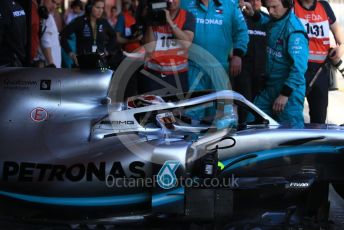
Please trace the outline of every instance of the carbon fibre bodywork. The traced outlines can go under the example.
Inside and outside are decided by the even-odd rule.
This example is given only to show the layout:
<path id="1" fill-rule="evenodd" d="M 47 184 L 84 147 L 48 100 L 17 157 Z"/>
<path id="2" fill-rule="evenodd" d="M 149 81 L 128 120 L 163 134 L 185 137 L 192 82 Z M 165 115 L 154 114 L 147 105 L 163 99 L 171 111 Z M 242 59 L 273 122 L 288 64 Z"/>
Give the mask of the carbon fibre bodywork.
<path id="1" fill-rule="evenodd" d="M 213 220 L 220 216 L 228 218 L 246 214 L 241 202 L 247 191 L 250 198 L 259 200 L 274 199 L 278 211 L 305 198 L 316 183 L 344 183 L 344 128 L 335 125 L 307 126 L 303 129 L 292 129 L 280 125 L 240 95 L 232 91 L 211 92 L 186 95 L 175 95 L 163 97 L 165 102 L 130 109 L 111 89 L 114 81 L 112 71 L 91 71 L 51 69 L 7 68 L 0 70 L 1 105 L 0 116 L 1 143 L 0 166 L 0 213 L 2 217 L 17 218 L 24 217 L 29 220 L 70 221 L 102 220 L 110 221 L 122 216 L 132 216 L 131 220 L 140 220 L 147 216 L 174 215 L 182 219 Z M 221 103 L 230 103 L 236 110 L 245 109 L 255 117 L 249 124 L 240 120 L 238 126 L 216 129 L 216 121 L 225 117 Z M 207 109 L 214 106 L 217 113 L 207 120 L 193 120 L 189 113 L 195 109 Z M 171 129 L 162 128 L 157 121 L 157 115 L 170 112 L 177 120 Z M 209 186 L 204 183 L 207 178 L 220 180 L 231 179 L 233 183 L 227 187 L 221 183 Z M 165 168 L 179 183 L 172 183 L 170 178 L 160 178 Z M 191 185 L 184 182 L 188 179 L 192 180 Z M 279 204 L 281 198 L 289 201 Z M 200 178 L 200 182 L 196 185 L 194 180 Z M 142 181 L 132 186 L 127 184 Z M 296 199 L 289 202 L 290 196 Z"/>

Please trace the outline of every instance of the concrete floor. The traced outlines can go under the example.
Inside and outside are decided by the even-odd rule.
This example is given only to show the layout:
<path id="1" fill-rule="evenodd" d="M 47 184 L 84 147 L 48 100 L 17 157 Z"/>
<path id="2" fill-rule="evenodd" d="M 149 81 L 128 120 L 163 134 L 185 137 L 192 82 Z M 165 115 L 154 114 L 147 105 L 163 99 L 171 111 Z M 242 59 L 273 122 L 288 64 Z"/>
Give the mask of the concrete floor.
<path id="1" fill-rule="evenodd" d="M 327 118 L 327 123 L 330 124 L 335 124 L 339 125 L 344 124 L 344 78 L 340 75 L 338 71 L 337 72 L 336 76 L 337 86 L 338 90 L 329 92 L 329 102 Z M 305 123 L 309 123 L 308 106 L 306 99 L 305 102 L 305 107 L 304 111 Z"/>
<path id="2" fill-rule="evenodd" d="M 333 230 L 343 230 L 344 228 L 344 200 L 340 197 L 338 195 L 334 190 L 332 186 L 330 188 L 330 192 L 329 199 L 331 203 L 330 210 L 330 215 L 329 219 L 334 222 L 334 225 Z"/>

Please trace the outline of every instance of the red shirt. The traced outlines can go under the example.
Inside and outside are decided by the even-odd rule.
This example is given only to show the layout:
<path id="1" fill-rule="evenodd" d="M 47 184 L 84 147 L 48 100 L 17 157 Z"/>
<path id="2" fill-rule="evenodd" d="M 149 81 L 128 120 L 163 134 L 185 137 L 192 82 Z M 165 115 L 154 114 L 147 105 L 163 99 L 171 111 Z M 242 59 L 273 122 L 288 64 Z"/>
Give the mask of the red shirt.
<path id="1" fill-rule="evenodd" d="M 39 43 L 39 27 L 40 21 L 38 13 L 37 5 L 36 1 L 32 1 L 31 8 L 31 49 L 31 57 L 30 61 L 32 62 L 33 60 L 36 56 L 38 51 Z"/>

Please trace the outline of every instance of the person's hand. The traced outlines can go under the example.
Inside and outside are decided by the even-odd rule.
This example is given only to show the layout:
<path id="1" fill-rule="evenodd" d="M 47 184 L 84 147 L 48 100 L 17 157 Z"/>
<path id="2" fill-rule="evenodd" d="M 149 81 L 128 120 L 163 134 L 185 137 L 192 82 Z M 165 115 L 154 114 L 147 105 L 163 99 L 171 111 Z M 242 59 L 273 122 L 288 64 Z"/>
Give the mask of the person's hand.
<path id="1" fill-rule="evenodd" d="M 329 54 L 329 58 L 333 63 L 337 63 L 341 58 L 344 54 L 344 44 L 342 44 L 332 49 Z"/>
<path id="2" fill-rule="evenodd" d="M 69 55 L 70 58 L 72 59 L 76 66 L 79 66 L 76 54 L 74 52 L 70 52 Z"/>
<path id="3" fill-rule="evenodd" d="M 245 1 L 243 0 L 239 0 L 239 6 L 242 11 L 244 8 L 246 8 L 245 5 Z"/>
<path id="4" fill-rule="evenodd" d="M 173 26 L 173 24 L 174 24 L 169 11 L 165 9 L 164 8 L 166 18 L 166 22 L 171 26 Z"/>
<path id="5" fill-rule="evenodd" d="M 231 58 L 230 63 L 231 67 L 230 68 L 230 75 L 234 77 L 239 75 L 241 72 L 242 65 L 242 61 L 241 57 L 233 55 Z"/>
<path id="6" fill-rule="evenodd" d="M 244 14 L 251 17 L 254 15 L 254 10 L 252 6 L 249 2 L 241 1 L 240 0 L 239 5 Z"/>
<path id="7" fill-rule="evenodd" d="M 138 42 L 142 41 L 143 37 L 143 34 L 141 34 L 135 37 L 135 41 L 139 41 Z"/>
<path id="8" fill-rule="evenodd" d="M 289 98 L 288 97 L 283 95 L 279 95 L 275 101 L 274 102 L 273 106 L 272 110 L 273 108 L 273 113 L 278 114 L 284 111 L 285 106 L 287 103 Z"/>

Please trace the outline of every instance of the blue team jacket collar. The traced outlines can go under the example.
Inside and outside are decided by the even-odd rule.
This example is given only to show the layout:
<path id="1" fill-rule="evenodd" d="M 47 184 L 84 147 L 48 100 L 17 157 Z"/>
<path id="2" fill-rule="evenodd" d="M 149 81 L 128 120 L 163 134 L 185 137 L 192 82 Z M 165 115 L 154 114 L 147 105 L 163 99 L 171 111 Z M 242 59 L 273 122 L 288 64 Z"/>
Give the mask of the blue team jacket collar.
<path id="1" fill-rule="evenodd" d="M 209 3 L 207 8 L 205 5 L 200 1 L 202 0 L 198 0 L 198 4 L 200 8 L 206 12 L 210 11 L 208 10 L 214 8 L 214 2 L 213 0 L 209 0 Z"/>
<path id="2" fill-rule="evenodd" d="M 290 16 L 291 12 L 292 12 L 291 9 L 288 9 L 286 12 L 281 18 L 277 19 L 276 19 L 271 20 L 275 22 L 282 21 L 286 18 Z"/>

